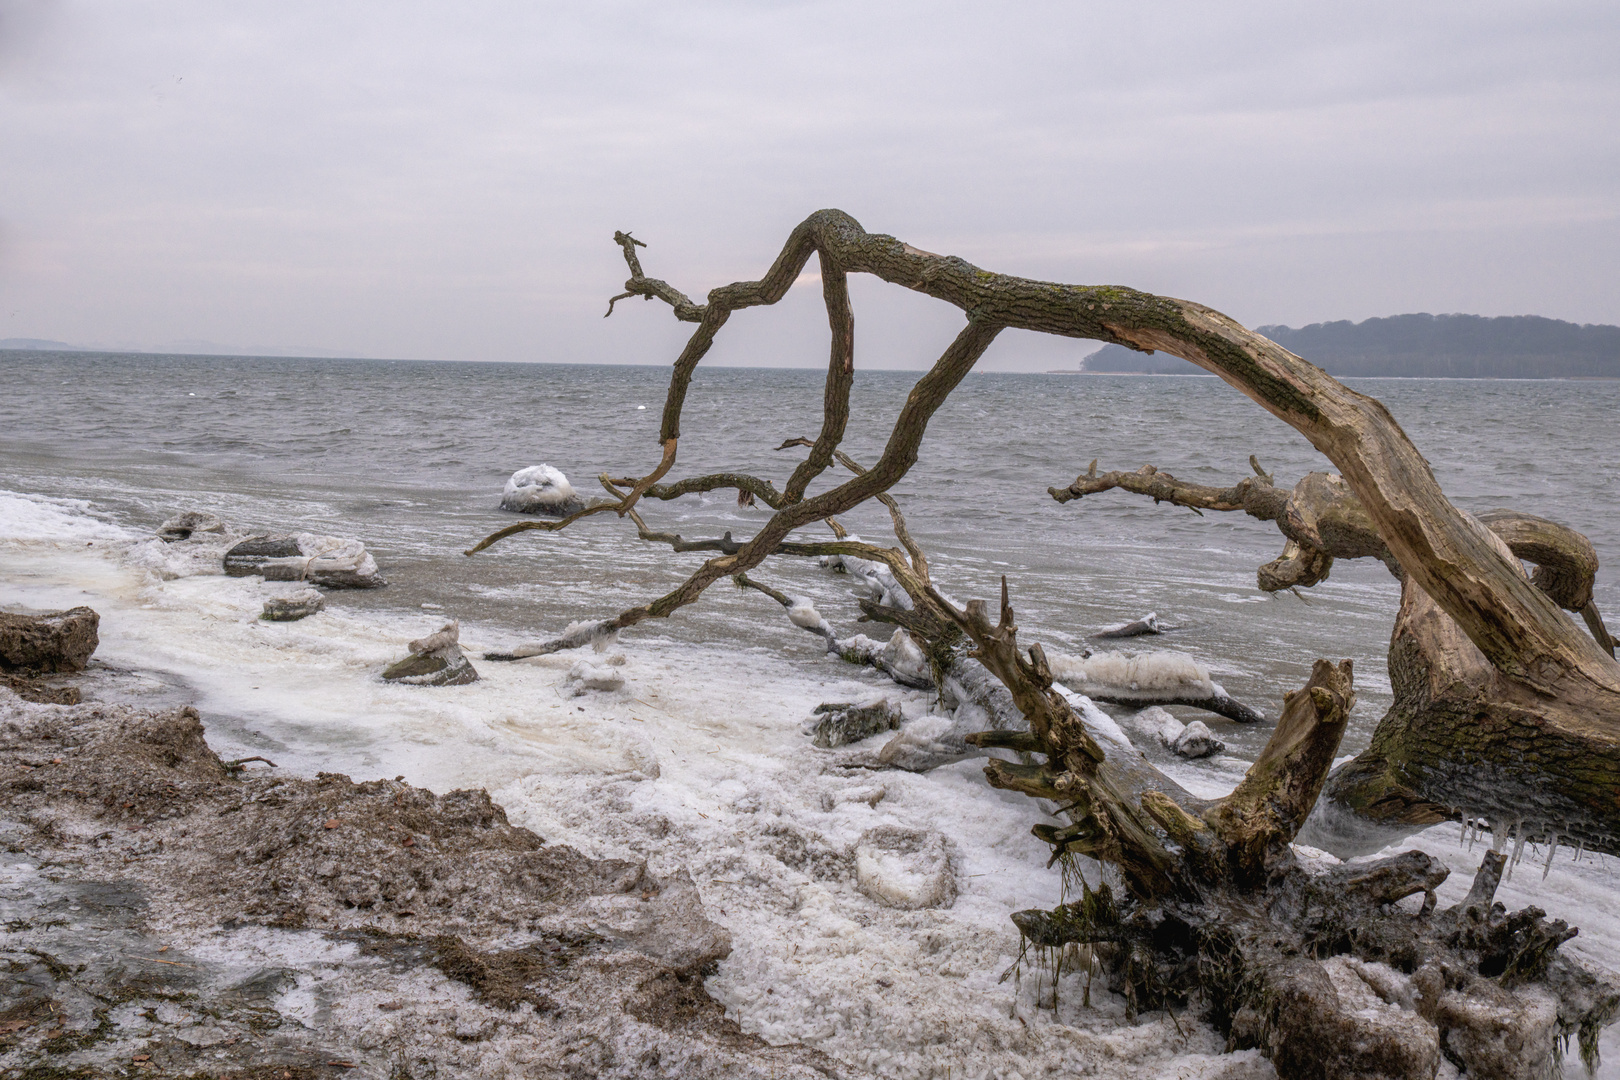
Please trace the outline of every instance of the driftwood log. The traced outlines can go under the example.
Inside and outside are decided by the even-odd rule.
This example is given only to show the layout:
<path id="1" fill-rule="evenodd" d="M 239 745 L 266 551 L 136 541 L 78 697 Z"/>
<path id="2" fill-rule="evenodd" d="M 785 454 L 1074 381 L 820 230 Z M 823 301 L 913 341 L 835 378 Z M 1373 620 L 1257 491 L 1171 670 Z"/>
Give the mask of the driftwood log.
<path id="1" fill-rule="evenodd" d="M 1615 713 L 1588 712 L 1585 696 L 1553 697 L 1501 670 L 1398 561 L 1347 482 L 1340 476 L 1315 471 L 1283 491 L 1251 456 L 1254 474 L 1225 489 L 1189 483 L 1148 465 L 1135 472 L 1097 473 L 1096 462 L 1068 487 L 1048 489 L 1060 503 L 1116 489 L 1199 510 L 1238 511 L 1275 524 L 1286 540 L 1282 556 L 1258 569 L 1258 586 L 1267 591 L 1312 586 L 1327 578 L 1336 559 L 1376 558 L 1402 582 L 1402 593 L 1388 657 L 1394 701 L 1376 729 L 1369 748 L 1336 771 L 1327 783 L 1328 812 L 1319 817 L 1315 829 L 1342 854 L 1385 846 L 1391 833 L 1448 820 L 1482 820 L 1503 838 L 1620 853 L 1620 760 Z M 1594 645 L 1613 656 L 1614 643 L 1591 595 L 1599 560 L 1590 539 L 1569 527 L 1527 513 L 1498 509 L 1473 518 L 1510 552 L 1509 575 L 1522 559 L 1536 567 L 1528 580 L 1552 605 L 1582 616 Z M 1583 636 L 1567 617 L 1559 629 Z M 1352 813 L 1358 821 L 1346 823 L 1333 811 Z M 1356 828 L 1363 821 L 1383 828 Z"/>
<path id="2" fill-rule="evenodd" d="M 1510 915 L 1491 902 L 1501 859 L 1489 854 L 1464 905 L 1436 913 L 1432 891 L 1448 871 L 1421 853 L 1311 876 L 1289 844 L 1318 799 L 1354 701 L 1350 664 L 1318 661 L 1307 686 L 1288 695 L 1273 738 L 1236 792 L 1214 804 L 1194 798 L 1134 755 L 1106 752 L 1053 682 L 1042 648 L 1019 649 L 1005 582 L 999 620 L 992 624 L 981 601 L 959 610 L 929 583 L 914 551 L 794 538 L 797 531 L 882 496 L 914 465 L 929 419 L 1005 327 L 1166 351 L 1211 371 L 1299 431 L 1334 464 L 1390 564 L 1456 627 L 1457 647 L 1475 648 L 1491 672 L 1480 690 L 1503 726 L 1470 733 L 1471 757 L 1455 759 L 1453 787 L 1465 795 L 1471 774 L 1484 802 L 1455 801 L 1465 812 L 1516 813 L 1521 829 L 1602 832 L 1616 811 L 1576 793 L 1549 820 L 1536 774 L 1540 754 L 1597 754 L 1611 776 L 1620 734 L 1620 667 L 1531 582 L 1503 539 L 1447 501 L 1423 458 L 1381 404 L 1208 307 L 1124 288 L 1064 285 L 996 274 L 864 229 L 844 212 L 825 210 L 799 224 L 764 278 L 713 289 L 703 304 L 642 271 L 634 237 L 616 234 L 631 274 L 620 297 L 662 300 L 695 329 L 675 364 L 660 428 L 661 459 L 645 477 L 600 480 L 612 498 L 555 522 L 525 521 L 490 535 L 468 555 L 525 530 L 555 531 L 604 512 L 630 518 L 642 538 L 712 555 L 671 593 L 521 651 L 527 655 L 567 648 L 682 608 L 719 579 L 747 573 L 773 555 L 844 554 L 883 562 L 933 600 L 917 617 L 953 623 L 1028 720 L 1028 731 L 984 733 L 978 742 L 1027 754 L 1023 762 L 995 761 L 985 770 L 991 783 L 1058 804 L 1066 824 L 1036 827 L 1058 858 L 1092 857 L 1118 869 L 1119 895 L 1100 881 L 1072 905 L 1016 917 L 1027 940 L 1040 948 L 1085 944 L 1137 1009 L 1197 1001 L 1237 1046 L 1263 1046 L 1283 1077 L 1431 1077 L 1441 1054 L 1478 1076 L 1536 1076 L 1573 1036 L 1589 1058 L 1620 994 L 1556 950 L 1572 931 L 1534 908 Z M 677 460 L 682 409 L 692 373 L 733 311 L 779 301 L 815 255 L 832 335 L 821 430 L 784 484 L 737 472 L 666 481 Z M 864 272 L 958 306 L 967 324 L 909 395 L 876 464 L 812 497 L 808 486 L 834 463 L 848 421 L 855 348 L 847 275 Z M 638 502 L 725 489 L 774 511 L 749 539 L 688 540 L 648 529 Z M 1421 892 L 1423 908 L 1407 915 L 1392 905 Z M 1518 767 L 1508 776 L 1499 763 L 1516 754 Z"/>

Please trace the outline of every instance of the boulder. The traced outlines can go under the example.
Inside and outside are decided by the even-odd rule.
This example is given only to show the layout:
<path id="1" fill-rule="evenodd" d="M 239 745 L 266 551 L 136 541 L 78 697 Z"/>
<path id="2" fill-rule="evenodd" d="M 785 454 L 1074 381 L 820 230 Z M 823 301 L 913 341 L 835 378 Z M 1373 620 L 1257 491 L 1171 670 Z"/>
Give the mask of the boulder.
<path id="1" fill-rule="evenodd" d="M 862 893 L 883 906 L 907 910 L 950 907 L 956 898 L 954 869 L 945 838 L 940 832 L 882 825 L 863 833 L 855 845 L 856 885 Z"/>
<path id="2" fill-rule="evenodd" d="M 457 650 L 453 653 L 414 654 L 392 665 L 385 670 L 382 677 L 387 681 L 428 686 L 447 686 L 462 685 L 478 681 L 479 675 L 468 659 Z"/>
<path id="3" fill-rule="evenodd" d="M 1185 726 L 1178 736 L 1168 744 L 1170 749 L 1182 757 L 1191 758 L 1205 758 L 1224 751 L 1225 747 L 1223 742 L 1216 738 L 1204 722 L 1195 720 Z"/>
<path id="4" fill-rule="evenodd" d="M 393 664 L 384 671 L 382 677 L 387 681 L 429 686 L 444 686 L 463 685 L 477 681 L 480 675 L 463 654 L 459 642 L 459 621 L 452 621 L 433 634 L 408 644 L 410 656 Z"/>
<path id="5" fill-rule="evenodd" d="M 81 606 L 63 611 L 32 614 L 0 612 L 0 670 L 31 673 L 81 672 L 99 643 L 98 633 L 99 617 L 91 608 Z"/>
<path id="6" fill-rule="evenodd" d="M 288 581 L 305 581 L 328 588 L 374 588 L 386 585 L 373 558 L 358 540 L 302 533 L 279 535 L 261 535 L 249 537 L 232 546 L 224 555 L 224 570 L 230 576 L 263 576 L 265 580 Z"/>
<path id="7" fill-rule="evenodd" d="M 244 538 L 218 517 L 207 512 L 189 511 L 171 517 L 159 526 L 156 540 L 137 545 L 129 553 L 133 563 L 147 567 L 163 580 L 219 574 L 225 552 Z"/>
<path id="8" fill-rule="evenodd" d="M 222 519 L 208 512 L 188 511 L 171 517 L 160 525 L 156 535 L 166 543 L 174 543 L 207 536 L 223 537 L 230 533 L 229 527 Z"/>
<path id="9" fill-rule="evenodd" d="M 888 698 L 875 703 L 864 705 L 849 703 L 825 703 L 816 707 L 805 728 L 806 734 L 811 735 L 815 746 L 828 749 L 840 747 L 899 728 L 903 719 L 900 706 Z"/>
<path id="10" fill-rule="evenodd" d="M 286 596 L 276 597 L 264 602 L 261 618 L 270 621 L 294 621 L 302 619 L 321 611 L 324 606 L 324 596 L 316 589 L 304 589 Z"/>
<path id="11" fill-rule="evenodd" d="M 1139 619 L 1108 628 L 1091 635 L 1093 639 L 1124 638 L 1147 635 L 1157 635 L 1170 628 L 1160 623 L 1156 612 L 1151 612 Z"/>
<path id="12" fill-rule="evenodd" d="M 1224 743 L 1215 737 L 1205 723 L 1197 720 L 1185 725 L 1162 707 L 1155 706 L 1138 713 L 1133 720 L 1135 726 L 1158 739 L 1164 746 L 1180 756 L 1194 759 L 1208 757 L 1225 750 Z"/>
<path id="13" fill-rule="evenodd" d="M 517 470 L 507 481 L 503 491 L 501 509 L 522 513 L 538 514 L 560 519 L 585 508 L 585 503 L 574 491 L 563 472 L 544 464 Z"/>
<path id="14" fill-rule="evenodd" d="M 301 562 L 304 554 L 293 536 L 252 536 L 231 547 L 224 556 L 224 569 L 228 576 L 262 576 L 267 580 L 301 581 L 305 569 Z"/>

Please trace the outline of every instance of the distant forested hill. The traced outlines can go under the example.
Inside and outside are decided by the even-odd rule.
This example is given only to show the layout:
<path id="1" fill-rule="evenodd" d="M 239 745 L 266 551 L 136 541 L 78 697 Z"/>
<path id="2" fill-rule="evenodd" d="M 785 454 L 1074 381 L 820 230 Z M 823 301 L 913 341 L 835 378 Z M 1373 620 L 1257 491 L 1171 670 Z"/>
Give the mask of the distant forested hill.
<path id="1" fill-rule="evenodd" d="M 1620 326 L 1574 323 L 1534 316 L 1495 317 L 1455 314 L 1408 314 L 1353 323 L 1345 321 L 1312 324 L 1298 329 L 1277 325 L 1256 327 L 1257 331 L 1336 376 L 1379 376 L 1488 378 L 1620 377 Z M 1086 359 L 1085 370 L 1169 373 L 1202 373 L 1194 365 L 1164 354 L 1142 354 L 1111 344 Z"/>

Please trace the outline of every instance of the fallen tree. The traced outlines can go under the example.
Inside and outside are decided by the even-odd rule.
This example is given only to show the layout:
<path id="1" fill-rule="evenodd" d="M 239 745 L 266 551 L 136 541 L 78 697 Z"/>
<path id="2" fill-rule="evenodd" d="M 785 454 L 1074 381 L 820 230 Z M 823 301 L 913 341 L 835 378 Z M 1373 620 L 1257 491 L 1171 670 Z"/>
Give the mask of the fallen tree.
<path id="1" fill-rule="evenodd" d="M 696 328 L 675 364 L 660 428 L 661 461 L 642 478 L 599 478 L 611 498 L 556 521 L 525 521 L 486 537 L 469 555 L 524 530 L 556 531 L 601 513 L 630 518 L 642 538 L 682 551 L 715 552 L 671 593 L 511 655 L 556 652 L 679 610 L 721 578 L 745 575 L 774 555 L 844 556 L 884 563 L 908 595 L 928 597 L 905 617 L 947 626 L 924 640 L 966 639 L 973 658 L 1002 684 L 1024 723 L 974 737 L 978 745 L 1019 751 L 1024 761 L 992 761 L 989 782 L 1061 805 L 1068 825 L 1036 827 L 1060 859 L 1086 855 L 1118 868 L 1122 893 L 1082 881 L 1082 899 L 1051 912 L 1024 912 L 1016 919 L 1029 941 L 1044 949 L 1081 942 L 1103 961 L 1115 986 L 1140 1009 L 1197 999 L 1237 1046 L 1264 1046 L 1283 1077 L 1431 1077 L 1442 1053 L 1477 1076 L 1527 1076 L 1553 1059 L 1561 1039 L 1578 1036 L 1584 1055 L 1595 1054 L 1597 1030 L 1613 1017 L 1620 993 L 1556 951 L 1572 931 L 1533 908 L 1510 915 L 1491 902 L 1501 859 L 1489 855 L 1465 904 L 1436 913 L 1433 891 L 1447 870 L 1418 852 L 1312 877 L 1289 844 L 1318 799 L 1354 700 L 1350 665 L 1318 661 L 1307 687 L 1288 695 L 1274 735 L 1238 790 L 1216 803 L 1195 798 L 1140 759 L 1089 731 L 1084 702 L 1061 692 L 1040 645 L 1020 649 L 1005 583 L 997 622 L 977 600 L 959 608 L 927 579 L 926 561 L 895 522 L 905 551 L 847 540 L 835 517 L 887 492 L 914 465 L 929 419 L 1005 327 L 1171 352 L 1213 372 L 1298 430 L 1335 464 L 1390 561 L 1491 667 L 1490 706 L 1513 726 L 1474 734 L 1479 758 L 1456 766 L 1481 773 L 1481 812 L 1514 813 L 1533 830 L 1613 836 L 1614 808 L 1575 793 L 1562 820 L 1547 819 L 1536 774 L 1499 774 L 1495 763 L 1578 731 L 1611 774 L 1620 755 L 1620 667 L 1534 586 L 1503 541 L 1446 500 L 1422 456 L 1381 405 L 1212 309 L 1124 288 L 1069 286 L 997 274 L 866 231 L 841 211 L 819 211 L 797 227 L 764 279 L 715 288 L 702 305 L 642 270 L 632 236 L 616 234 L 632 275 L 618 298 L 660 299 Z M 682 408 L 693 371 L 733 311 L 779 301 L 815 254 L 832 335 L 821 428 L 804 458 L 781 487 L 751 474 L 721 473 L 665 482 L 677 459 Z M 951 303 L 967 313 L 966 326 L 908 396 L 877 463 L 812 496 L 808 487 L 834 463 L 849 415 L 855 344 L 846 275 L 862 271 Z M 751 538 L 689 540 L 649 529 L 637 509 L 641 500 L 728 489 L 773 511 Z M 834 541 L 806 541 L 794 533 L 820 521 L 834 527 Z M 1390 905 L 1421 892 L 1421 911 L 1401 914 Z"/>
<path id="2" fill-rule="evenodd" d="M 1188 483 L 1148 465 L 1135 472 L 1097 473 L 1096 462 L 1068 487 L 1048 489 L 1059 503 L 1116 489 L 1203 511 L 1238 511 L 1275 524 L 1286 539 L 1281 557 L 1258 568 L 1258 586 L 1266 591 L 1308 587 L 1327 579 L 1335 559 L 1380 559 L 1402 583 L 1401 604 L 1394 626 L 1388 660 L 1394 700 L 1365 751 L 1335 771 L 1324 792 L 1330 809 L 1354 815 L 1354 823 L 1323 813 L 1312 825 L 1342 853 L 1385 846 L 1391 833 L 1448 820 L 1480 820 L 1507 841 L 1573 845 L 1613 853 L 1617 850 L 1615 791 L 1620 785 L 1614 712 L 1592 714 L 1585 694 L 1547 695 L 1494 664 L 1394 555 L 1348 483 L 1340 476 L 1315 471 L 1283 491 L 1251 456 L 1253 473 L 1227 489 Z M 1589 538 L 1566 526 L 1515 510 L 1494 510 L 1474 518 L 1517 559 L 1536 566 L 1529 582 L 1553 605 L 1581 616 L 1595 645 L 1613 657 L 1615 644 L 1592 597 L 1598 559 Z M 1580 636 L 1568 619 L 1559 619 L 1561 631 Z M 1356 828 L 1362 822 L 1385 828 Z"/>

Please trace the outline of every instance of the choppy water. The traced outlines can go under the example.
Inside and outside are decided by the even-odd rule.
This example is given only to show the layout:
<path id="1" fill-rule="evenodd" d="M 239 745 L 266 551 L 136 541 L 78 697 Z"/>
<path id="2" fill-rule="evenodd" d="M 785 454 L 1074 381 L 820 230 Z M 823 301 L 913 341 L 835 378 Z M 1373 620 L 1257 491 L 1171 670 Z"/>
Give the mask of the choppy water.
<path id="1" fill-rule="evenodd" d="M 16 353 L 0 354 L 0 488 L 84 499 L 140 530 L 181 509 L 209 509 L 247 528 L 296 528 L 358 536 L 373 550 L 393 586 L 375 593 L 341 595 L 343 606 L 411 611 L 431 602 L 471 623 L 525 635 L 550 633 L 575 618 L 605 615 L 668 590 L 699 560 L 642 543 L 616 518 L 587 520 L 566 533 L 520 536 L 474 559 L 459 552 L 514 517 L 497 509 L 500 487 L 513 469 L 545 461 L 564 470 L 589 498 L 596 474 L 639 475 L 655 464 L 665 368 Z M 1251 452 L 1284 483 L 1327 464 L 1301 437 L 1214 378 L 990 374 L 971 376 L 933 420 L 918 465 L 895 491 L 944 588 L 960 596 L 994 596 L 998 574 L 1009 575 L 1025 638 L 1076 648 L 1094 629 L 1153 610 L 1186 629 L 1156 641 L 1207 661 L 1233 694 L 1266 706 L 1301 681 L 1316 656 L 1354 658 L 1364 702 L 1346 750 L 1358 749 L 1388 699 L 1383 654 L 1398 592 L 1381 566 L 1341 563 L 1307 601 L 1258 592 L 1253 571 L 1281 549 L 1273 527 L 1236 515 L 1198 515 L 1115 492 L 1060 506 L 1047 495 L 1099 457 L 1102 470 L 1152 463 L 1191 481 L 1228 485 L 1247 473 Z M 1509 505 L 1567 523 L 1589 534 L 1603 559 L 1596 595 L 1603 610 L 1620 614 L 1620 447 L 1614 438 L 1620 382 L 1361 380 L 1355 385 L 1383 399 L 1430 460 L 1450 497 L 1470 511 Z M 817 430 L 822 374 L 805 370 L 717 369 L 698 372 L 686 407 L 679 474 L 736 468 L 782 479 L 803 451 L 773 452 L 783 439 Z M 696 642 L 774 647 L 812 660 L 817 649 L 764 598 L 721 587 L 653 632 Z M 874 460 L 915 374 L 859 372 L 846 448 L 858 459 Z M 650 524 L 692 536 L 747 532 L 766 516 L 722 494 L 644 507 Z M 812 596 L 841 633 L 853 629 L 857 611 L 840 580 L 781 559 L 755 576 Z M 877 507 L 849 519 L 863 535 L 891 544 L 884 513 Z M 1265 733 L 1236 732 L 1237 749 Z"/>

